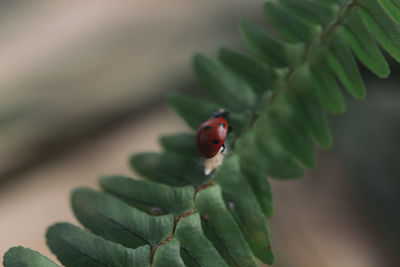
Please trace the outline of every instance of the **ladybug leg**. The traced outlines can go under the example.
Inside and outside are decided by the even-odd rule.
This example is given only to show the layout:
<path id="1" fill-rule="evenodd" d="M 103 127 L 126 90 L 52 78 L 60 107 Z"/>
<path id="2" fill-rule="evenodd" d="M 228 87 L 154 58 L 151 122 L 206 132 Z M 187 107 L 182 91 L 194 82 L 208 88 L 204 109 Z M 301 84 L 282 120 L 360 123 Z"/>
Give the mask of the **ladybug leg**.
<path id="1" fill-rule="evenodd" d="M 225 150 L 225 145 L 224 143 L 221 147 L 220 151 L 221 151 L 222 154 Z"/>
<path id="2" fill-rule="evenodd" d="M 228 133 L 232 132 L 233 130 L 234 129 L 230 126 L 228 126 Z"/>

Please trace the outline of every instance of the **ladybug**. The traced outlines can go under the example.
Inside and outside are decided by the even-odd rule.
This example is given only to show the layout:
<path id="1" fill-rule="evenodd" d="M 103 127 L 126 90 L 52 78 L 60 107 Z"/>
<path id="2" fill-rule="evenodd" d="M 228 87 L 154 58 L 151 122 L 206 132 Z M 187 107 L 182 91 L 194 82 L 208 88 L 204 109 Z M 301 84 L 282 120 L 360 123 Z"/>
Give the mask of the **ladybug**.
<path id="1" fill-rule="evenodd" d="M 211 117 L 206 121 L 198 127 L 196 139 L 197 145 L 199 151 L 206 159 L 214 157 L 221 149 L 224 149 L 224 142 L 226 138 L 228 131 L 228 123 L 226 119 L 228 112 L 221 110 L 213 113 Z"/>

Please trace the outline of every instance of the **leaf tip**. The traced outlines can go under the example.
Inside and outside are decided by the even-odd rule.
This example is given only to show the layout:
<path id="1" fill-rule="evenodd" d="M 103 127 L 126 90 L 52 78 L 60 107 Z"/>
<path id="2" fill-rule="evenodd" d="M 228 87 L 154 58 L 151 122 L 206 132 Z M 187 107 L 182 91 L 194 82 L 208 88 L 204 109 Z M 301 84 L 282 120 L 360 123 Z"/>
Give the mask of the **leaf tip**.
<path id="1" fill-rule="evenodd" d="M 379 73 L 376 73 L 379 78 L 383 79 L 388 78 L 391 72 L 389 65 L 385 65 Z"/>
<path id="2" fill-rule="evenodd" d="M 358 93 L 352 95 L 358 100 L 364 100 L 366 98 L 367 94 L 365 88 L 364 89 L 359 91 Z"/>

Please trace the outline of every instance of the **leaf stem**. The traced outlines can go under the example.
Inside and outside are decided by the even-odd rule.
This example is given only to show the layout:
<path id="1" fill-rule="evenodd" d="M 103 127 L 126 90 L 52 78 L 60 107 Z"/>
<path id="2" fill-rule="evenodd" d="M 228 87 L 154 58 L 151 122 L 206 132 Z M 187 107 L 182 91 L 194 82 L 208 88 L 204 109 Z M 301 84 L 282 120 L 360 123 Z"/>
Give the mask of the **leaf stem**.
<path id="1" fill-rule="evenodd" d="M 289 70 L 283 79 L 284 83 L 288 84 L 292 76 L 298 69 L 308 62 L 313 55 L 317 52 L 318 48 L 327 42 L 333 34 L 335 34 L 337 28 L 342 25 L 343 19 L 353 7 L 357 5 L 357 1 L 353 0 L 352 2 L 345 6 L 340 9 L 338 19 L 332 22 L 319 34 L 309 43 L 307 45 L 304 51 L 301 61 L 297 66 L 289 68 Z M 269 98 L 269 104 L 273 104 L 279 93 L 278 91 L 274 91 Z M 251 126 L 252 128 L 260 114 L 254 114 L 251 119 Z M 289 86 L 285 86 L 285 88 L 289 88 Z"/>
<path id="2" fill-rule="evenodd" d="M 175 218 L 173 227 L 172 234 L 164 240 L 158 245 L 153 247 L 151 251 L 150 258 L 150 267 L 152 266 L 154 258 L 155 253 L 158 248 L 163 245 L 172 240 L 174 236 L 176 229 L 177 225 L 182 218 L 183 220 L 183 218 L 191 215 L 196 212 L 196 211 L 195 207 L 194 209 L 182 215 Z M 194 198 L 195 198 L 197 193 L 214 185 L 216 183 L 213 181 L 210 182 L 204 185 L 197 187 L 196 190 L 194 194 Z"/>
<path id="3" fill-rule="evenodd" d="M 336 29 L 343 24 L 343 19 L 348 13 L 356 4 L 356 0 L 353 0 L 351 3 L 341 8 L 338 18 L 327 26 L 322 32 L 315 37 L 313 41 L 312 41 L 306 46 L 301 62 L 297 66 L 290 68 L 288 72 L 283 79 L 286 84 L 290 80 L 293 74 L 298 69 L 308 62 L 312 56 L 316 53 L 319 48 L 329 40 L 332 35 L 336 33 Z M 276 98 L 276 95 L 280 92 L 274 92 L 270 98 L 270 104 L 272 104 Z"/>

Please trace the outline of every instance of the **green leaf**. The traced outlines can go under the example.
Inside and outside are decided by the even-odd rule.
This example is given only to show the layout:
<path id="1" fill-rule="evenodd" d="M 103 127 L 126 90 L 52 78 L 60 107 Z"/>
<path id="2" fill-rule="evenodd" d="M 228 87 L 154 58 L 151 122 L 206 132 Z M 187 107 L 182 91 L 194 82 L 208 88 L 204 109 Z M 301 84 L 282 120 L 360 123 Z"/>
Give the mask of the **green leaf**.
<path id="1" fill-rule="evenodd" d="M 366 89 L 360 73 L 356 62 L 351 52 L 344 42 L 341 37 L 336 37 L 331 46 L 330 54 L 329 52 L 328 57 L 328 61 L 331 67 L 335 72 L 337 76 L 340 80 L 347 88 L 353 97 L 360 99 L 365 98 L 366 94 Z"/>
<path id="2" fill-rule="evenodd" d="M 366 25 L 369 30 L 389 54 L 399 62 L 400 62 L 400 31 L 399 27 L 393 19 L 387 15 L 387 14 L 379 4 L 377 0 L 357 0 L 357 4 L 360 8 L 360 13 Z"/>
<path id="3" fill-rule="evenodd" d="M 325 149 L 328 149 L 332 147 L 332 136 L 327 120 L 325 112 L 319 102 L 311 92 L 303 94 L 300 93 L 292 95 L 291 100 L 294 109 L 297 113 L 297 117 L 298 121 L 306 127 L 310 136 L 314 137 L 319 146 Z"/>
<path id="4" fill-rule="evenodd" d="M 348 6 L 348 5 L 352 3 L 353 0 L 317 0 L 317 1 L 330 5 L 337 5 L 337 4 L 341 6 L 342 7 Z"/>
<path id="5" fill-rule="evenodd" d="M 220 253 L 231 266 L 251 267 L 255 267 L 259 266 L 240 229 L 230 213 L 227 209 L 223 201 L 220 188 L 217 184 L 196 193 L 196 206 L 202 217 L 202 224 L 207 236 L 213 243 Z"/>
<path id="6" fill-rule="evenodd" d="M 247 179 L 254 193 L 263 212 L 266 217 L 272 217 L 274 211 L 272 193 L 272 189 L 270 184 L 266 177 L 266 174 L 256 172 L 252 172 L 245 169 L 243 173 Z M 243 164 L 240 165 L 243 166 Z"/>
<path id="7" fill-rule="evenodd" d="M 307 130 L 304 125 L 298 121 L 296 112 L 290 104 L 285 94 L 279 94 L 271 106 L 265 113 L 267 113 L 265 120 L 269 122 L 266 124 L 270 127 L 273 134 L 279 142 L 281 146 L 288 154 L 292 155 L 309 169 L 315 168 L 316 164 L 315 157 L 311 140 L 307 133 Z"/>
<path id="8" fill-rule="evenodd" d="M 354 2 L 354 0 L 335 0 L 343 6 L 347 6 Z"/>
<path id="9" fill-rule="evenodd" d="M 197 55 L 194 59 L 194 69 L 198 78 L 203 85 L 206 91 L 216 102 L 220 104 L 222 108 L 225 108 L 231 111 L 236 111 L 238 112 L 249 109 L 254 105 L 256 98 L 252 88 L 244 81 L 236 77 L 236 76 L 229 72 L 219 64 L 202 55 Z"/>
<path id="10" fill-rule="evenodd" d="M 317 0 L 320 2 L 327 5 L 336 5 L 340 4 L 338 5 L 342 6 L 342 3 L 340 3 L 344 1 L 341 0 Z M 348 0 L 344 0 L 346 1 Z"/>
<path id="11" fill-rule="evenodd" d="M 127 248 L 97 236 L 78 227 L 67 223 L 59 223 L 50 227 L 47 231 L 47 243 L 53 253 L 56 254 L 61 263 L 68 267 L 87 267 L 110 266 L 122 266 L 127 267 L 148 266 L 150 258 L 150 247 L 146 245 L 135 249 Z"/>
<path id="12" fill-rule="evenodd" d="M 229 126 L 231 126 L 235 135 L 239 137 L 242 133 L 242 132 L 247 130 L 251 123 L 251 120 L 253 116 L 253 112 L 249 111 L 245 112 L 237 113 L 232 113 L 230 112 L 227 119 L 228 121 Z"/>
<path id="13" fill-rule="evenodd" d="M 235 150 L 240 156 L 240 162 L 241 168 L 249 183 L 253 191 L 257 198 L 259 204 L 264 213 L 267 217 L 271 217 L 273 213 L 273 208 L 272 193 L 270 185 L 266 178 L 268 158 L 262 153 L 260 146 L 257 141 L 256 137 L 255 132 L 250 130 L 245 133 L 239 138 L 237 140 L 235 144 Z"/>
<path id="14" fill-rule="evenodd" d="M 365 66 L 379 77 L 384 78 L 390 74 L 390 70 L 389 66 L 381 52 L 376 43 L 365 26 L 359 13 L 354 9 L 348 16 L 343 24 L 343 35 L 348 42 L 354 53 L 357 57 Z"/>
<path id="15" fill-rule="evenodd" d="M 267 170 L 268 175 L 269 175 L 273 178 L 282 180 L 283 179 L 290 179 L 299 178 L 304 175 L 303 174 L 303 170 L 292 158 L 285 156 L 281 156 L 277 157 L 272 155 L 269 155 Z M 269 152 L 265 152 L 263 153 L 267 153 Z"/>
<path id="16" fill-rule="evenodd" d="M 38 252 L 28 248 L 20 247 L 11 247 L 4 255 L 3 263 L 4 267 L 58 267 L 58 265 L 49 259 Z"/>
<path id="17" fill-rule="evenodd" d="M 204 175 L 204 171 L 201 164 L 198 159 L 189 158 L 172 154 L 158 153 L 140 153 L 131 157 L 130 162 L 133 169 L 143 176 L 153 181 L 175 186 L 192 185 L 197 186 L 201 185 L 211 179 L 210 177 Z"/>
<path id="18" fill-rule="evenodd" d="M 308 43 L 312 41 L 322 30 L 321 26 L 317 25 L 312 25 L 301 19 L 293 15 L 278 3 L 274 2 L 266 2 L 264 6 L 264 11 L 266 15 L 272 24 L 276 27 L 286 40 L 293 43 L 304 42 Z"/>
<path id="19" fill-rule="evenodd" d="M 180 242 L 174 239 L 166 243 L 157 248 L 154 255 L 152 267 L 186 267 L 186 266 L 180 255 Z"/>
<path id="20" fill-rule="evenodd" d="M 324 107 L 334 114 L 343 113 L 346 111 L 346 106 L 341 89 L 334 75 L 329 66 L 325 62 L 321 61 L 315 65 L 311 67 L 311 76 L 312 78 L 314 91 L 320 102 Z"/>
<path id="21" fill-rule="evenodd" d="M 398 0 L 379 0 L 379 1 L 381 4 L 386 10 L 396 21 L 400 23 L 400 1 Z"/>
<path id="22" fill-rule="evenodd" d="M 279 137 L 270 125 L 270 124 L 274 123 L 271 119 L 268 112 L 264 112 L 257 120 L 254 126 L 256 136 L 257 140 L 257 144 L 259 144 L 260 151 L 264 154 L 266 158 L 264 167 L 269 175 L 275 178 L 295 178 L 299 177 L 303 175 L 303 171 L 301 167 L 296 163 L 292 157 L 283 146 L 281 142 Z"/>
<path id="23" fill-rule="evenodd" d="M 196 261 L 196 259 L 191 256 L 188 251 L 184 249 L 181 246 L 180 253 L 181 257 L 183 260 L 186 267 L 196 267 L 200 266 Z"/>
<path id="24" fill-rule="evenodd" d="M 278 72 L 277 72 L 267 65 L 261 62 L 246 55 L 239 53 L 227 48 L 222 48 L 219 54 L 219 58 L 222 63 L 237 76 L 241 78 L 249 84 L 257 94 L 261 94 L 267 90 L 273 90 L 275 84 L 280 77 Z"/>
<path id="25" fill-rule="evenodd" d="M 292 75 L 289 83 L 290 89 L 286 91 L 286 97 L 293 110 L 294 116 L 299 123 L 304 126 L 307 131 L 309 136 L 312 136 L 321 147 L 327 149 L 332 146 L 332 136 L 327 121 L 325 113 L 321 105 L 311 89 L 312 89 L 311 76 L 308 65 L 304 65 L 304 67 L 297 69 Z"/>
<path id="26" fill-rule="evenodd" d="M 189 126 L 193 129 L 197 129 L 204 121 L 208 119 L 213 112 L 219 109 L 219 106 L 213 103 L 207 101 L 192 97 L 176 92 L 168 95 L 168 103 Z"/>
<path id="27" fill-rule="evenodd" d="M 253 22 L 247 21 L 241 21 L 240 25 L 240 29 L 241 35 L 246 44 L 248 48 L 262 60 L 272 67 L 277 67 L 284 68 L 298 65 L 300 62 L 305 48 L 304 44 L 290 44 L 282 42 L 270 36 L 262 27 L 258 25 Z"/>
<path id="28" fill-rule="evenodd" d="M 165 135 L 160 138 L 160 143 L 166 152 L 184 156 L 191 157 L 200 157 L 200 153 L 198 151 L 196 143 L 196 135 L 193 133 L 178 133 L 180 134 L 169 135 Z"/>
<path id="29" fill-rule="evenodd" d="M 336 4 L 332 5 L 316 0 L 298 1 L 300 0 L 280 0 L 279 2 L 286 8 L 294 14 L 300 18 L 314 25 L 320 24 L 325 26 L 332 22 L 337 16 L 339 12 L 339 6 Z"/>
<path id="30" fill-rule="evenodd" d="M 254 194 L 242 173 L 241 174 L 239 157 L 236 155 L 231 155 L 223 161 L 223 163 L 215 175 L 216 182 L 221 185 L 223 197 L 242 231 L 252 250 L 257 257 L 264 262 L 271 265 L 274 260 L 274 255 L 271 249 L 270 244 L 269 230 L 266 220 Z"/>
<path id="31" fill-rule="evenodd" d="M 216 266 L 228 266 L 224 260 L 219 254 L 210 241 L 205 236 L 201 227 L 200 217 L 198 213 L 194 213 L 179 220 L 176 226 L 176 230 L 174 236 L 180 243 L 183 250 L 200 266 L 207 266 L 211 267 Z"/>
<path id="32" fill-rule="evenodd" d="M 308 168 L 312 169 L 316 167 L 316 163 L 312 145 L 311 141 L 306 134 L 301 124 L 292 119 L 287 120 L 284 118 L 276 114 L 272 114 L 271 120 L 273 121 L 270 126 L 278 137 L 280 141 L 287 151 L 293 155 L 298 160 Z"/>
<path id="33" fill-rule="evenodd" d="M 172 213 L 176 217 L 180 216 L 193 210 L 194 206 L 194 202 L 193 197 L 195 192 L 193 186 L 177 187 L 173 187 L 149 181 L 141 180 L 133 180 L 135 179 L 119 176 L 113 176 L 101 178 L 99 182 L 102 189 L 129 204 L 135 207 L 139 206 L 143 206 L 147 207 L 147 212 L 152 214 L 152 208 L 159 209 L 165 213 Z"/>
<path id="34" fill-rule="evenodd" d="M 173 215 L 151 216 L 134 208 L 112 196 L 86 188 L 79 188 L 74 191 L 72 195 L 72 207 L 75 214 L 80 222 L 94 233 L 107 239 L 121 244 L 126 247 L 135 248 L 147 244 L 153 247 L 157 245 L 171 235 L 174 223 L 174 219 Z"/>

